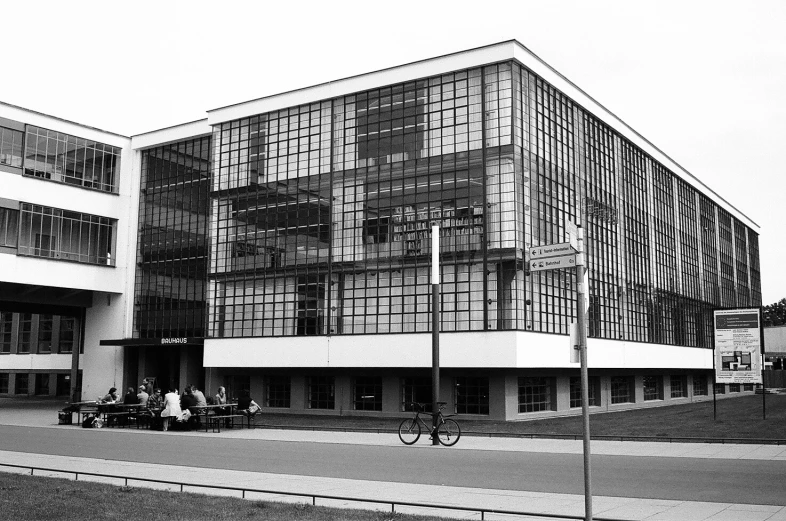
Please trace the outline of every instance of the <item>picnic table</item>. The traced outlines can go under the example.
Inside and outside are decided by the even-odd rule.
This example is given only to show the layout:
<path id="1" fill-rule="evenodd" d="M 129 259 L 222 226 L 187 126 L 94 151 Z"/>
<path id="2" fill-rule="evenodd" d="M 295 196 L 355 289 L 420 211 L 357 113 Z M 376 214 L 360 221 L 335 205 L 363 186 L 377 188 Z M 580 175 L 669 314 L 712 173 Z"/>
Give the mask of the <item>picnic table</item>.
<path id="1" fill-rule="evenodd" d="M 228 403 L 221 405 L 213 405 L 197 406 L 191 407 L 191 410 L 196 411 L 195 414 L 201 420 L 204 415 L 204 421 L 205 433 L 212 426 L 214 432 L 220 432 L 222 422 L 231 422 L 231 425 L 234 426 L 234 418 L 241 418 L 241 428 L 243 415 L 237 413 L 237 403 Z M 223 410 L 229 410 L 228 414 L 218 414 Z"/>
<path id="2" fill-rule="evenodd" d="M 87 401 L 67 402 L 67 405 L 60 411 L 58 411 L 58 424 L 73 424 L 73 414 L 76 413 L 80 419 L 80 426 L 89 414 L 98 415 L 98 402 L 95 400 L 89 400 Z"/>

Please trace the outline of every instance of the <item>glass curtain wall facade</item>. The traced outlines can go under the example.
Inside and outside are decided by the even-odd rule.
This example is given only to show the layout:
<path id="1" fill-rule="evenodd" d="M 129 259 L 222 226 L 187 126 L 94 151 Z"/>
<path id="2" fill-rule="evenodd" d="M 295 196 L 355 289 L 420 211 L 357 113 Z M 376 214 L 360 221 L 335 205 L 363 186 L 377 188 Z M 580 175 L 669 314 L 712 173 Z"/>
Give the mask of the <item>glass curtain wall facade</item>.
<path id="1" fill-rule="evenodd" d="M 563 270 L 528 273 L 524 252 L 532 245 L 566 242 L 568 221 L 582 223 L 586 230 L 590 287 L 589 329 L 591 337 L 710 347 L 712 307 L 760 304 L 757 236 L 750 229 L 556 89 L 515 62 L 505 62 L 358 93 L 214 125 L 210 202 L 209 337 L 238 337 L 429 332 L 431 225 L 440 226 L 441 331 L 522 330 L 565 335 L 576 312 L 574 272 Z"/>
<path id="2" fill-rule="evenodd" d="M 134 338 L 186 337 L 203 337 L 205 314 L 205 282 L 207 278 L 207 260 L 208 200 L 210 165 L 210 137 L 203 137 L 142 151 L 140 218 L 135 298 Z"/>

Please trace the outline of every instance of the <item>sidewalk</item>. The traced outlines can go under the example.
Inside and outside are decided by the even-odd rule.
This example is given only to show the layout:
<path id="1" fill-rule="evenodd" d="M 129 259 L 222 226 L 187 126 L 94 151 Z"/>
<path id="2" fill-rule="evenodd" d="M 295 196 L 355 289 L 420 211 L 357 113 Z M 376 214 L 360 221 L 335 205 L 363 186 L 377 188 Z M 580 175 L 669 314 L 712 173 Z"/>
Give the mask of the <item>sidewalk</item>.
<path id="1" fill-rule="evenodd" d="M 305 476 L 297 476 L 111 461 L 98 459 L 50 456 L 0 451 L 0 463 L 60 468 L 72 471 L 118 474 L 131 477 L 165 476 L 173 481 L 189 483 L 258 488 L 283 492 L 294 492 L 392 501 L 432 503 L 435 498 L 444 505 L 540 512 L 559 515 L 584 515 L 584 496 L 580 495 L 421 485 Z M 642 521 L 786 521 L 786 507 L 593 496 L 594 517 Z M 592 454 L 673 457 L 786 460 L 786 446 L 677 443 L 592 441 Z M 401 445 L 396 434 L 262 429 L 234 430 L 206 436 L 228 438 L 372 445 Z M 539 439 L 492 438 L 465 436 L 451 450 L 529 451 L 544 453 L 582 453 L 582 441 Z M 56 426 L 51 411 L 5 410 L 0 412 L 0 424 L 65 429 L 78 428 L 73 426 Z M 466 519 L 481 519 L 478 513 L 444 510 L 427 510 L 396 506 L 396 512 L 447 516 Z M 318 505 L 390 510 L 390 506 L 365 503 L 317 500 Z M 249 494 L 246 498 L 291 501 L 292 497 Z M 141 436 L 169 435 L 163 432 L 127 430 Z M 198 488 L 189 491 L 224 494 L 228 492 Z M 511 519 L 511 517 L 486 514 L 485 519 Z M 177 436 L 205 436 L 204 432 L 184 433 Z M 130 486 L 162 486 L 131 481 Z M 425 447 L 426 443 L 421 440 L 415 448 Z M 519 518 L 549 520 L 544 517 Z M 13 469 L 0 467 L 5 472 Z"/>

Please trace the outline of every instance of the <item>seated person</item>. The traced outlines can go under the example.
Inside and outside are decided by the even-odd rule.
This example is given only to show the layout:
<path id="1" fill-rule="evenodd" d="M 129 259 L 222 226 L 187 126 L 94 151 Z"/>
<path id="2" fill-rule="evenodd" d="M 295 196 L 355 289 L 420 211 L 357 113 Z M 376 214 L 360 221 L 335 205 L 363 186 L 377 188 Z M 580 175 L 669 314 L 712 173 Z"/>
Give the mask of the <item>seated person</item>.
<path id="1" fill-rule="evenodd" d="M 223 416 L 230 415 L 232 410 L 228 403 L 225 387 L 219 386 L 217 390 L 217 393 L 214 397 L 214 405 L 221 406 L 215 408 L 215 415 L 219 416 Z M 228 429 L 233 426 L 231 419 L 225 419 L 225 425 Z"/>
<path id="2" fill-rule="evenodd" d="M 185 387 L 183 395 L 180 398 L 180 406 L 182 411 L 190 411 L 189 420 L 192 424 L 192 427 L 198 428 L 201 423 L 200 410 L 198 407 L 197 401 L 192 391 L 192 386 L 191 385 Z"/>
<path id="3" fill-rule="evenodd" d="M 217 390 L 217 393 L 214 397 L 214 404 L 222 406 L 223 407 L 216 408 L 216 414 L 226 415 L 230 413 L 231 409 L 228 405 L 228 402 L 226 394 L 225 387 L 219 386 Z"/>
<path id="4" fill-rule="evenodd" d="M 111 387 L 108 392 L 104 397 L 98 399 L 98 411 L 102 413 L 113 412 L 118 411 L 114 404 L 120 403 L 120 397 L 115 387 Z"/>
<path id="5" fill-rule="evenodd" d="M 238 399 L 238 406 L 237 404 L 238 413 L 245 415 L 250 419 L 262 409 L 250 396 L 249 391 L 242 391 L 240 396 Z"/>
<path id="6" fill-rule="evenodd" d="M 163 430 L 167 432 L 172 418 L 180 418 L 183 414 L 180 405 L 180 398 L 175 389 L 170 389 L 168 393 L 164 397 L 164 404 L 160 416 L 163 422 Z"/>
<path id="7" fill-rule="evenodd" d="M 137 396 L 138 402 L 141 408 L 147 408 L 147 404 L 149 400 L 149 395 L 146 391 L 145 385 L 139 385 Z"/>
<path id="8" fill-rule="evenodd" d="M 203 406 L 201 407 L 207 406 L 206 398 L 204 394 L 194 386 L 192 384 L 191 389 L 191 395 L 195 398 L 197 406 Z"/>
<path id="9" fill-rule="evenodd" d="M 151 418 L 151 428 L 159 428 L 161 425 L 161 414 L 163 406 L 163 398 L 161 388 L 156 388 L 153 393 L 149 397 L 146 404 L 148 413 Z"/>
<path id="10" fill-rule="evenodd" d="M 163 400 L 162 391 L 160 388 L 156 388 L 151 396 L 150 395 L 147 401 L 147 408 L 151 410 L 157 409 L 161 409 L 163 406 Z"/>
<path id="11" fill-rule="evenodd" d="M 111 387 L 106 395 L 98 400 L 100 404 L 113 404 L 119 402 L 119 396 L 116 387 Z"/>
<path id="12" fill-rule="evenodd" d="M 182 395 L 180 398 L 180 406 L 181 410 L 190 410 L 193 415 L 195 411 L 191 409 L 197 406 L 197 403 L 195 398 L 191 392 L 190 386 L 186 386 Z"/>
<path id="13" fill-rule="evenodd" d="M 139 400 L 135 391 L 133 387 L 128 387 L 126 395 L 124 396 L 123 403 L 126 405 L 138 405 Z"/>

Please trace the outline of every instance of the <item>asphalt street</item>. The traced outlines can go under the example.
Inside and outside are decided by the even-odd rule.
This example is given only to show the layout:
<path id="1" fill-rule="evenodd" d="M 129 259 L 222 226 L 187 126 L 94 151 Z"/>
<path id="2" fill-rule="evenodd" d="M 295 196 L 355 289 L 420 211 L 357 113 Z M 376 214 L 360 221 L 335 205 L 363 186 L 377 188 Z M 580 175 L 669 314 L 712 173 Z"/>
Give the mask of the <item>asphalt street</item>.
<path id="1" fill-rule="evenodd" d="M 206 436 L 188 436 L 175 433 L 132 432 L 121 430 L 54 429 L 0 425 L 0 450 L 209 468 L 351 479 L 524 491 L 583 494 L 582 455 L 572 454 L 460 450 L 426 445 L 408 446 L 352 445 L 240 439 Z M 783 477 L 786 473 L 786 461 L 593 455 L 593 494 L 606 496 L 769 505 L 785 505 L 786 499 Z"/>

